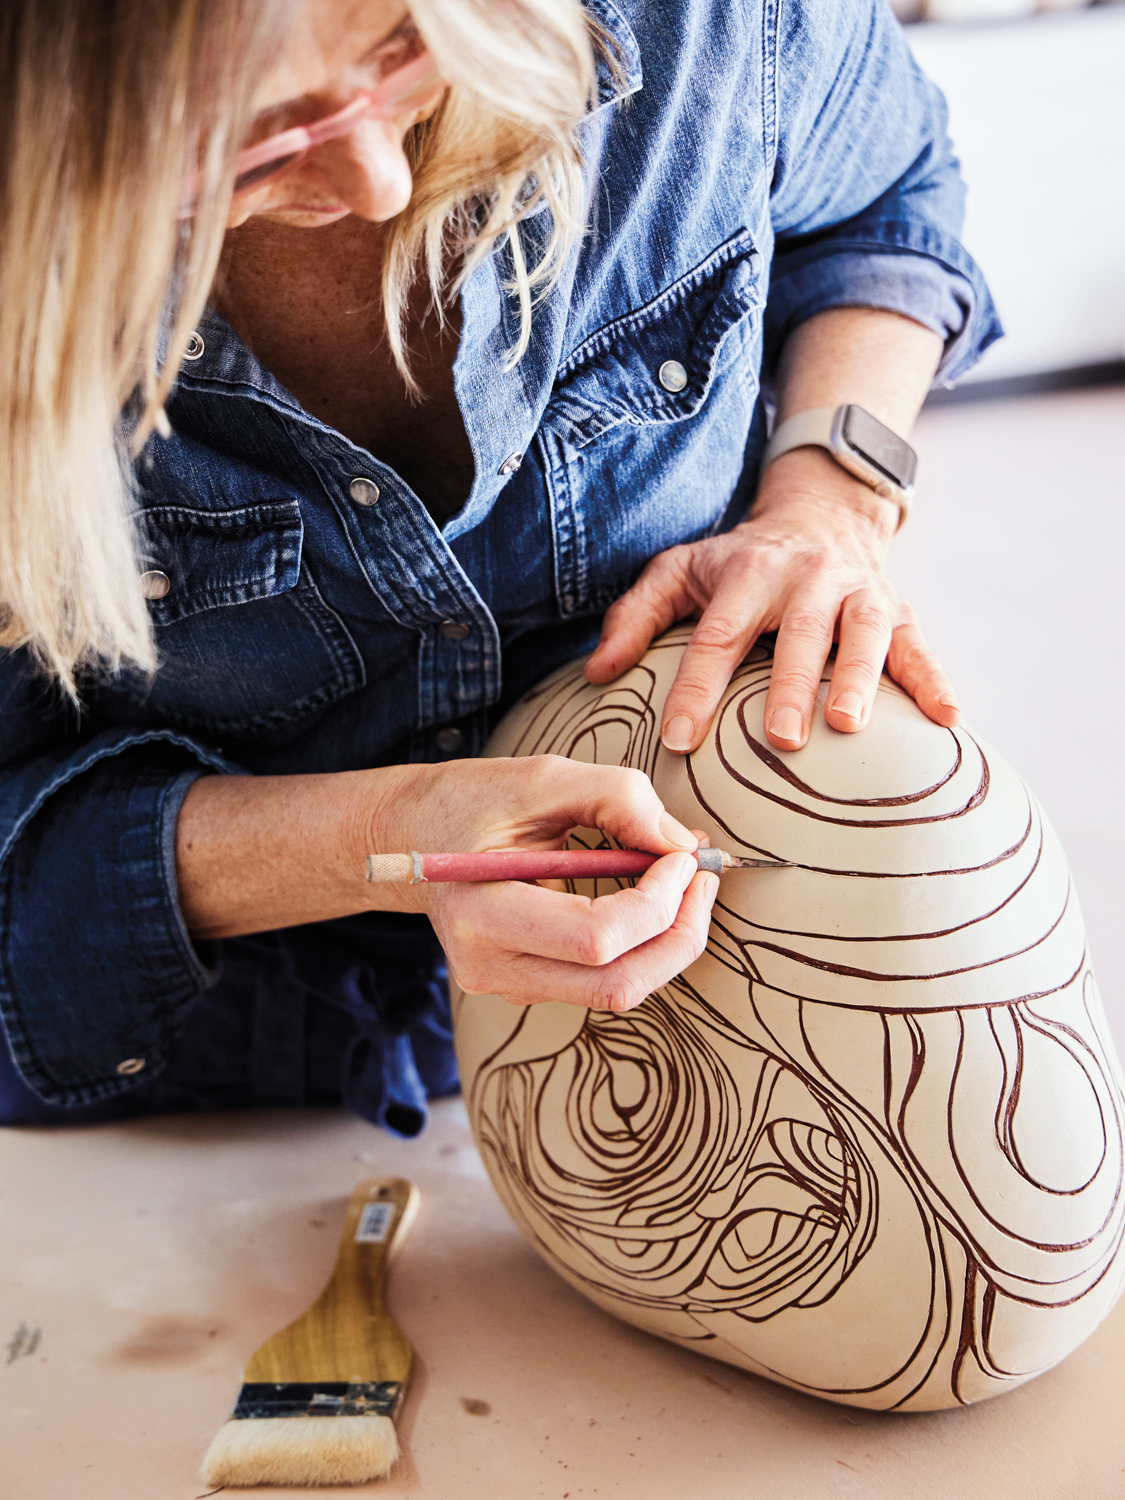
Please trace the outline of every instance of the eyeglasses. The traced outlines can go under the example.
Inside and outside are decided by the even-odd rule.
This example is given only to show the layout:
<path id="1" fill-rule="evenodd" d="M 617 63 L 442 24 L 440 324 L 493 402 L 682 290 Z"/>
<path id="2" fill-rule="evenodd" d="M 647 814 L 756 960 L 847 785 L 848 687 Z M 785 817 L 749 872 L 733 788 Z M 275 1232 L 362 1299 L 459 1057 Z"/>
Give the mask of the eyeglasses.
<path id="1" fill-rule="evenodd" d="M 412 26 L 393 56 L 397 63 L 408 50 L 409 60 L 391 68 L 374 86 L 362 89 L 348 105 L 320 119 L 272 134 L 239 152 L 235 164 L 234 197 L 256 190 L 267 182 L 273 182 L 302 163 L 312 149 L 351 133 L 366 119 L 390 119 L 434 102 L 447 84 Z M 202 173 L 196 172 L 187 179 L 180 218 L 188 218 L 194 213 Z"/>

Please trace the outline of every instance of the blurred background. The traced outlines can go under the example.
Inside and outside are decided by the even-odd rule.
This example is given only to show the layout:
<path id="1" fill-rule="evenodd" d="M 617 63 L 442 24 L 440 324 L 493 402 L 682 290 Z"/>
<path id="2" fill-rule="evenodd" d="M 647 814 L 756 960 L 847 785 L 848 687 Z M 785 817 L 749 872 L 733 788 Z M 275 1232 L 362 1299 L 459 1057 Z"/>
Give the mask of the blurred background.
<path id="1" fill-rule="evenodd" d="M 919 62 L 947 94 L 951 130 L 969 190 L 964 240 L 988 278 L 1008 334 L 955 389 L 934 391 L 915 431 L 920 464 L 918 502 L 891 555 L 891 576 L 916 607 L 957 688 L 970 726 L 1000 750 L 1032 786 L 1068 849 L 1086 917 L 1097 974 L 1120 1052 L 1125 1055 L 1125 727 L 1119 652 L 1125 620 L 1125 3 L 1090 5 L 1041 0 L 903 0 L 895 5 Z"/>
<path id="2" fill-rule="evenodd" d="M 1122 362 L 1125 347 L 1125 3 L 1092 5 L 1036 0 L 924 0 L 930 20 L 908 26 L 907 34 L 920 64 L 943 89 L 950 107 L 951 129 L 970 189 L 964 239 L 989 277 L 1008 335 L 984 357 L 971 382 Z M 914 0 L 899 0 L 896 9 L 920 10 Z"/>

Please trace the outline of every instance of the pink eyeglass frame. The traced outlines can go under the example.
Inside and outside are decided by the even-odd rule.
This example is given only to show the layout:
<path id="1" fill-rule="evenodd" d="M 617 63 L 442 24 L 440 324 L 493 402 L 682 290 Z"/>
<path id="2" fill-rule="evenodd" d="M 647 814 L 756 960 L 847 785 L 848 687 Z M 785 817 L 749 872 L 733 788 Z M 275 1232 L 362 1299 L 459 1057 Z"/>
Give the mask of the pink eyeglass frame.
<path id="1" fill-rule="evenodd" d="M 362 90 L 354 99 L 337 111 L 309 124 L 296 126 L 270 136 L 239 152 L 235 164 L 234 196 L 250 191 L 268 181 L 272 182 L 298 165 L 310 151 L 330 141 L 352 133 L 365 118 L 389 119 L 406 112 L 410 105 L 438 92 L 445 84 L 431 55 L 424 52 L 373 88 Z M 195 210 L 201 174 L 197 171 L 185 181 L 185 201 L 180 211 L 180 218 L 189 218 Z M 281 163 L 275 172 L 264 171 L 274 162 Z"/>

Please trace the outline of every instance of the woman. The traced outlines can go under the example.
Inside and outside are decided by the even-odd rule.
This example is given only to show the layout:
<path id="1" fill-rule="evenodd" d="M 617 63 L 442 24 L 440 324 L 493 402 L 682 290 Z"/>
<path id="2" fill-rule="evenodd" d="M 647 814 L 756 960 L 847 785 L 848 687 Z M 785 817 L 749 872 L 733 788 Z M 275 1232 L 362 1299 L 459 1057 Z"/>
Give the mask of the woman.
<path id="1" fill-rule="evenodd" d="M 587 675 L 609 681 L 675 618 L 700 620 L 662 719 L 664 746 L 681 754 L 698 742 L 732 669 L 761 631 L 778 631 L 766 726 L 775 748 L 800 749 L 834 633 L 840 642 L 825 714 L 841 732 L 863 728 L 883 664 L 937 722 L 956 722 L 954 696 L 880 565 L 902 511 L 816 446 L 795 446 L 760 474 L 769 391 L 778 421 L 851 402 L 903 435 L 936 373 L 956 377 L 999 332 L 986 288 L 957 240 L 962 195 L 937 93 L 919 74 L 882 0 L 778 8 L 758 0 L 507 0 L 295 0 L 291 7 L 214 0 L 25 3 L 6 18 L 4 285 L 7 492 L 0 524 L 6 618 L 1 1011 L 13 1062 L 4 1085 L 6 1118 L 82 1119 L 142 1110 L 337 1099 L 407 1134 L 421 1128 L 427 1095 L 456 1087 L 445 1021 L 442 952 L 467 990 L 627 1009 L 701 952 L 716 881 L 695 871 L 692 834 L 669 817 L 640 773 L 552 760 L 474 761 L 499 711 L 548 670 L 597 644 Z M 591 904 L 539 887 L 365 887 L 366 852 L 558 843 L 576 823 L 665 855 L 635 889 Z M 123 442 L 137 458 L 129 490 L 116 469 Z"/>

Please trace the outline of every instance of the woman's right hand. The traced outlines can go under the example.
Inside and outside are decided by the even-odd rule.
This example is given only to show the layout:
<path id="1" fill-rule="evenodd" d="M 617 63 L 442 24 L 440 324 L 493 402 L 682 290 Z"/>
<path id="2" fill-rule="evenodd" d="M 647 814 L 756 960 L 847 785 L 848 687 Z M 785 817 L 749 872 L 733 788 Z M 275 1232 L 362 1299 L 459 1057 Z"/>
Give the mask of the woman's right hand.
<path id="1" fill-rule="evenodd" d="M 699 841 L 664 809 L 649 779 L 639 770 L 586 764 L 553 755 L 512 759 L 486 759 L 384 768 L 367 832 L 367 852 L 559 849 L 573 827 L 599 828 L 625 847 L 663 854 L 635 886 L 593 899 L 525 882 L 427 884 L 376 887 L 382 908 L 423 911 L 430 917 L 457 982 L 468 993 L 495 993 L 518 1005 L 551 1000 L 618 1012 L 633 1008 L 699 957 L 704 949 L 718 878 L 699 871 L 693 853 Z"/>

